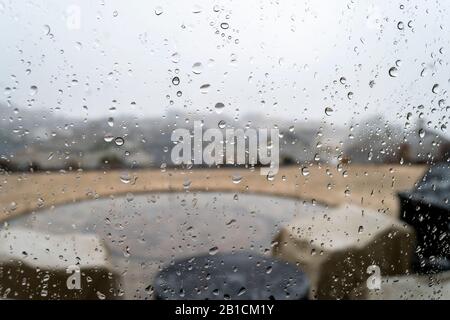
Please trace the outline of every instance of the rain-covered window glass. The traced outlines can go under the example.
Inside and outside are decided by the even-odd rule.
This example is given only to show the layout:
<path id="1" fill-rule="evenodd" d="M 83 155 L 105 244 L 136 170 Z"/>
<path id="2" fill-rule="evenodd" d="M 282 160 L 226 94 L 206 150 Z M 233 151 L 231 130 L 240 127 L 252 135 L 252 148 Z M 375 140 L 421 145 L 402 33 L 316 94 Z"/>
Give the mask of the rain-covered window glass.
<path id="1" fill-rule="evenodd" d="M 248 299 L 450 299 L 450 165 L 449 102 L 450 1 L 407 0 L 403 1 L 325 1 L 291 0 L 206 1 L 0 0 L 1 53 L 0 58 L 0 299 L 214 299 L 225 300 Z"/>

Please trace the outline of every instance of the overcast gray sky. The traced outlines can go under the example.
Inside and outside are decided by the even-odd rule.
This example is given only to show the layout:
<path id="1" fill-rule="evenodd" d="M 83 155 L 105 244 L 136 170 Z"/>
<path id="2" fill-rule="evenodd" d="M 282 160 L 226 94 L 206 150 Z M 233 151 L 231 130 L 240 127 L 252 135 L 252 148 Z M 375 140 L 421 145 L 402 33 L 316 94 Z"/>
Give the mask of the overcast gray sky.
<path id="1" fill-rule="evenodd" d="M 227 105 L 222 112 L 234 117 L 250 111 L 290 119 L 311 119 L 344 124 L 372 113 L 383 113 L 387 118 L 404 123 L 408 111 L 415 116 L 422 111 L 436 128 L 447 122 L 447 93 L 449 82 L 450 1 L 306 1 L 294 0 L 272 1 L 130 1 L 72 1 L 56 0 L 28 1 L 0 0 L 0 22 L 2 53 L 0 57 L 0 86 L 5 89 L 0 101 L 10 101 L 21 109 L 33 108 L 60 109 L 59 113 L 93 118 L 112 115 L 111 107 L 116 109 L 115 114 L 132 113 L 141 117 L 162 115 L 171 109 L 182 109 L 189 112 L 213 112 L 215 103 L 221 102 Z M 332 116 L 326 116 L 324 110 L 328 106 L 334 110 Z M 202 93 L 200 87 L 205 84 L 211 85 L 207 93 Z M 177 75 L 181 82 L 176 87 L 171 81 Z M 389 75 L 389 69 L 396 66 L 395 78 Z M 431 90 L 435 84 L 439 85 L 435 93 Z M 192 66 L 201 62 L 200 69 Z"/>

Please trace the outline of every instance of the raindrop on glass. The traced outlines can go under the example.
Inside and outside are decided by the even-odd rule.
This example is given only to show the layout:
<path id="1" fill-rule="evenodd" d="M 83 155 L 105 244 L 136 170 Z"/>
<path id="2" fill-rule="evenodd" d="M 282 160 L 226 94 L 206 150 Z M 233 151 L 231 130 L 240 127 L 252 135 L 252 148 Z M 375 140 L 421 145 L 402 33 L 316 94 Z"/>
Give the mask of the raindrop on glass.
<path id="1" fill-rule="evenodd" d="M 301 170 L 303 176 L 307 176 L 311 173 L 310 172 L 308 167 L 305 167 L 301 168 Z"/>
<path id="2" fill-rule="evenodd" d="M 114 140 L 114 136 L 110 134 L 106 134 L 104 137 L 104 141 L 108 143 L 112 142 Z"/>
<path id="3" fill-rule="evenodd" d="M 120 178 L 121 182 L 125 184 L 129 184 L 131 181 L 131 177 L 129 173 L 125 172 L 126 173 L 121 174 Z"/>
<path id="4" fill-rule="evenodd" d="M 232 177 L 232 182 L 235 184 L 239 184 L 242 180 L 242 176 L 238 174 L 234 174 Z"/>
<path id="5" fill-rule="evenodd" d="M 201 73 L 203 69 L 203 65 L 199 62 L 197 62 L 193 64 L 192 68 L 192 72 L 195 74 L 201 74 Z"/>
<path id="6" fill-rule="evenodd" d="M 198 5 L 194 5 L 193 10 L 192 8 L 192 13 L 197 14 L 202 12 L 202 7 L 201 7 Z"/>
<path id="7" fill-rule="evenodd" d="M 210 84 L 204 84 L 200 86 L 200 92 L 203 94 L 207 94 L 209 92 Z"/>
<path id="8" fill-rule="evenodd" d="M 175 85 L 179 85 L 180 81 L 179 76 L 178 78 L 177 76 L 172 79 L 172 84 Z"/>
<path id="9" fill-rule="evenodd" d="M 49 35 L 51 31 L 51 29 L 49 25 L 44 25 L 43 31 L 44 35 Z"/>
<path id="10" fill-rule="evenodd" d="M 390 77 L 397 77 L 398 73 L 398 69 L 396 67 L 392 67 L 389 69 L 389 73 Z"/>
<path id="11" fill-rule="evenodd" d="M 438 94 L 439 92 L 439 84 L 434 84 L 432 88 L 432 92 L 435 94 Z"/>
<path id="12" fill-rule="evenodd" d="M 30 88 L 30 93 L 29 91 L 30 95 L 34 96 L 32 95 L 35 95 L 38 91 L 38 87 L 34 85 L 33 84 Z"/>
<path id="13" fill-rule="evenodd" d="M 221 129 L 225 128 L 226 124 L 227 123 L 223 120 L 220 120 L 218 124 L 218 127 Z"/>
<path id="14" fill-rule="evenodd" d="M 215 104 L 215 107 L 216 113 L 220 114 L 223 110 L 225 106 L 222 102 L 219 102 Z"/>
<path id="15" fill-rule="evenodd" d="M 241 287 L 243 288 L 239 289 L 237 296 L 241 296 L 242 295 L 247 291 L 245 287 Z"/>
<path id="16" fill-rule="evenodd" d="M 189 189 L 189 188 L 191 185 L 191 181 L 187 179 L 185 180 L 184 180 L 183 184 L 183 188 L 185 189 Z"/>
<path id="17" fill-rule="evenodd" d="M 155 11 L 154 11 L 157 16 L 161 15 L 163 12 L 163 8 L 161 6 L 157 6 L 155 9 Z"/>
<path id="18" fill-rule="evenodd" d="M 124 145 L 124 141 L 125 142 L 123 138 L 121 137 L 116 137 L 114 141 L 117 146 L 121 146 Z"/>
<path id="19" fill-rule="evenodd" d="M 180 57 L 179 53 L 176 52 L 172 54 L 171 57 L 171 61 L 174 63 L 178 63 L 180 59 Z"/>
<path id="20" fill-rule="evenodd" d="M 420 138 L 424 138 L 425 136 L 425 130 L 424 129 L 420 129 L 418 132 Z"/>
<path id="21" fill-rule="evenodd" d="M 210 255 L 214 255 L 218 253 L 219 250 L 217 246 L 215 246 L 209 249 L 209 253 Z"/>

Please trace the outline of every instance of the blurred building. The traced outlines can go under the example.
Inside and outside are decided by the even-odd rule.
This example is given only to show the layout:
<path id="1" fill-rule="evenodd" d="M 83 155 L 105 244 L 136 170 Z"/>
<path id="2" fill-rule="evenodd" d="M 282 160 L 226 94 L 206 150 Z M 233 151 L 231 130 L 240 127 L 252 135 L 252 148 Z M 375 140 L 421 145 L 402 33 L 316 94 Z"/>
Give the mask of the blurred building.
<path id="1" fill-rule="evenodd" d="M 428 128 L 425 124 L 423 120 L 419 120 L 413 129 L 405 132 L 398 126 L 393 125 L 381 118 L 371 118 L 353 134 L 353 140 L 347 140 L 344 149 L 344 160 L 354 163 L 432 163 L 448 161 L 450 153 L 450 140 L 443 135 Z"/>

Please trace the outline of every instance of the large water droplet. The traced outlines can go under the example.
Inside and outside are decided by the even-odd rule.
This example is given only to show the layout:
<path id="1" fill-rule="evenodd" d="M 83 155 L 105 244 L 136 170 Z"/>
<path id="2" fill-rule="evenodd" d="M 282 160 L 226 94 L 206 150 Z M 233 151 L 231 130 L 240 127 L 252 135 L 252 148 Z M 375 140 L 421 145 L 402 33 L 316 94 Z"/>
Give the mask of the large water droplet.
<path id="1" fill-rule="evenodd" d="M 245 287 L 243 287 L 239 289 L 237 296 L 241 296 L 242 295 L 247 291 Z"/>
<path id="2" fill-rule="evenodd" d="M 30 93 L 29 91 L 30 95 L 34 96 L 32 95 L 35 95 L 38 91 L 38 87 L 34 85 L 33 84 L 30 88 Z"/>
<path id="3" fill-rule="evenodd" d="M 197 14 L 202 12 L 202 7 L 196 4 L 196 6 L 195 4 L 192 10 L 192 13 Z"/>
<path id="4" fill-rule="evenodd" d="M 225 128 L 226 124 L 227 123 L 223 120 L 220 120 L 218 124 L 218 127 L 221 129 Z"/>
<path id="5" fill-rule="evenodd" d="M 197 62 L 193 64 L 192 68 L 192 72 L 195 74 L 201 74 L 201 73 L 203 69 L 203 65 L 199 62 Z"/>
<path id="6" fill-rule="evenodd" d="M 157 6 L 155 9 L 155 11 L 154 11 L 157 16 L 161 15 L 163 12 L 163 8 L 161 6 Z"/>
<path id="7" fill-rule="evenodd" d="M 397 77 L 398 73 L 398 69 L 395 67 L 391 67 L 389 70 L 389 75 L 392 77 Z"/>
<path id="8" fill-rule="evenodd" d="M 273 172 L 269 172 L 266 177 L 267 180 L 269 181 L 273 181 L 275 178 L 275 174 L 274 176 Z"/>
<path id="9" fill-rule="evenodd" d="M 234 174 L 232 177 L 232 182 L 235 184 L 239 184 L 242 180 L 242 176 L 238 174 Z"/>
<path id="10" fill-rule="evenodd" d="M 180 59 L 180 57 L 179 53 L 176 52 L 172 54 L 171 57 L 171 61 L 174 63 L 178 63 Z"/>
<path id="11" fill-rule="evenodd" d="M 203 94 L 207 94 L 209 92 L 210 84 L 204 84 L 200 86 L 200 92 Z"/>
<path id="12" fill-rule="evenodd" d="M 432 88 L 432 92 L 435 94 L 438 94 L 439 92 L 439 84 L 434 84 Z"/>
<path id="13" fill-rule="evenodd" d="M 423 68 L 420 74 L 421 77 L 425 77 L 427 74 L 427 68 Z"/>
<path id="14" fill-rule="evenodd" d="M 424 138 L 426 133 L 424 129 L 421 129 L 418 131 L 419 135 L 420 138 Z"/>
<path id="15" fill-rule="evenodd" d="M 180 81 L 179 76 L 178 78 L 177 76 L 173 78 L 172 81 L 173 85 L 179 85 Z"/>
<path id="16" fill-rule="evenodd" d="M 215 246 L 209 249 L 209 253 L 210 255 L 214 255 L 218 253 L 219 250 L 217 246 Z"/>
<path id="17" fill-rule="evenodd" d="M 101 300 L 105 300 L 106 298 L 105 294 L 104 294 L 99 291 L 96 292 L 98 298 Z"/>
<path id="18" fill-rule="evenodd" d="M 131 177 L 129 173 L 125 172 L 126 173 L 122 173 L 120 177 L 121 182 L 125 184 L 129 184 L 130 183 L 132 178 Z"/>
<path id="19" fill-rule="evenodd" d="M 134 196 L 133 193 L 129 192 L 126 194 L 126 199 L 128 202 L 132 202 L 134 200 Z"/>
<path id="20" fill-rule="evenodd" d="M 301 170 L 303 176 L 307 176 L 311 173 L 310 172 L 308 167 L 305 167 L 301 168 Z"/>
<path id="21" fill-rule="evenodd" d="M 225 224 L 228 226 L 229 226 L 235 223 L 237 221 L 234 219 L 232 219 Z"/>
<path id="22" fill-rule="evenodd" d="M 105 134 L 104 139 L 105 142 L 109 143 L 114 140 L 114 136 L 111 134 Z"/>
<path id="23" fill-rule="evenodd" d="M 124 145 L 125 141 L 122 137 L 116 137 L 114 141 L 117 146 L 121 146 Z"/>
<path id="24" fill-rule="evenodd" d="M 46 36 L 50 34 L 51 30 L 50 26 L 48 25 L 44 25 L 43 30 L 44 35 L 46 35 Z"/>
<path id="25" fill-rule="evenodd" d="M 191 181 L 189 179 L 185 179 L 183 183 L 183 188 L 185 189 L 189 189 L 191 185 Z"/>
<path id="26" fill-rule="evenodd" d="M 223 103 L 219 102 L 215 104 L 215 107 L 216 113 L 220 114 L 223 110 L 225 106 Z"/>

